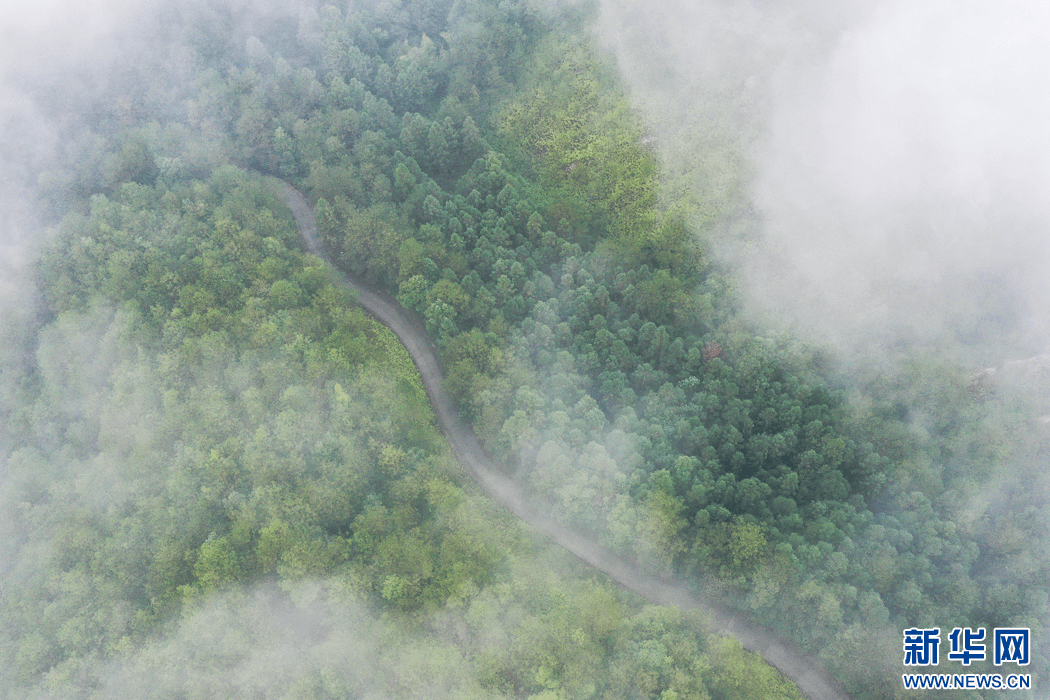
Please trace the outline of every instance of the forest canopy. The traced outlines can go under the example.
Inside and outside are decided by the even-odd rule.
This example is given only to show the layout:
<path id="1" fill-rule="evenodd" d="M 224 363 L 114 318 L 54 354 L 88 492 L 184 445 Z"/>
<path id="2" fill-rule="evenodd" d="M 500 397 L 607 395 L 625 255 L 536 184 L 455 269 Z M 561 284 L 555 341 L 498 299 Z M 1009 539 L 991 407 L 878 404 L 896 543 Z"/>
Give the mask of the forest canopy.
<path id="1" fill-rule="evenodd" d="M 28 326 L 34 346 L 5 370 L 18 379 L 3 400 L 3 536 L 7 541 L 0 598 L 0 689 L 6 697 L 96 697 L 126 683 L 131 698 L 150 692 L 134 678 L 156 678 L 165 693 L 187 697 L 246 694 L 256 673 L 266 697 L 341 698 L 365 692 L 480 697 L 795 698 L 798 689 L 735 642 L 705 633 L 702 616 L 647 605 L 543 541 L 485 499 L 456 463 L 438 429 L 413 360 L 389 330 L 363 312 L 321 259 L 308 254 L 272 179 L 290 182 L 309 198 L 327 256 L 336 267 L 390 294 L 421 320 L 442 361 L 446 389 L 496 462 L 554 517 L 656 577 L 679 577 L 821 660 L 854 698 L 892 698 L 902 629 L 914 626 L 1042 626 L 1047 558 L 1015 543 L 1038 539 L 1044 528 L 1036 506 L 1023 502 L 1006 530 L 1003 516 L 967 517 L 969 497 L 1011 463 L 1034 464 L 1040 443 L 996 439 L 1026 416 L 1023 402 L 977 391 L 965 370 L 946 360 L 922 357 L 861 387 L 842 377 L 822 352 L 744 322 L 729 271 L 717 264 L 695 222 L 739 216 L 739 210 L 691 212 L 661 199 L 661 165 L 613 64 L 588 35 L 589 10 L 538 8 L 525 1 L 412 1 L 260 17 L 244 24 L 230 7 L 184 15 L 188 78 L 161 87 L 153 64 L 131 67 L 122 99 L 103 93 L 71 131 L 69 157 L 40 176 L 41 199 L 54 224 L 34 270 L 41 308 Z M 250 640 L 276 638 L 274 650 L 297 658 L 271 672 Z M 281 618 L 308 631 L 301 641 L 276 628 Z M 170 673 L 200 665 L 207 670 L 187 679 Z"/>

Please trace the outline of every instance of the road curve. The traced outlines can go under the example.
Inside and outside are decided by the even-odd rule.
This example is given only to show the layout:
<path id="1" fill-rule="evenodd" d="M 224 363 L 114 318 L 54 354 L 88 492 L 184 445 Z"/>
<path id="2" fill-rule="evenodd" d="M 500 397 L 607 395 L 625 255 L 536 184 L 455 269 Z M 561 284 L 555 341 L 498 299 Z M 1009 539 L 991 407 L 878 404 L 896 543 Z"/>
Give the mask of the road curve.
<path id="1" fill-rule="evenodd" d="M 342 284 L 355 292 L 362 307 L 394 332 L 404 345 L 419 370 L 442 432 L 446 435 L 453 453 L 487 495 L 508 508 L 512 513 L 580 559 L 600 570 L 621 585 L 653 603 L 689 610 L 702 610 L 709 616 L 716 631 L 738 639 L 745 649 L 758 654 L 792 681 L 810 700 L 850 700 L 846 694 L 816 660 L 765 629 L 752 624 L 741 615 L 715 603 L 701 600 L 682 583 L 663 581 L 640 573 L 637 568 L 585 536 L 562 527 L 550 518 L 527 507 L 528 500 L 520 486 L 499 473 L 470 428 L 460 419 L 442 386 L 443 376 L 435 351 L 422 324 L 393 299 L 336 269 L 321 246 L 312 207 L 298 190 L 277 179 L 278 193 L 292 212 L 309 251 L 327 263 L 333 274 Z"/>

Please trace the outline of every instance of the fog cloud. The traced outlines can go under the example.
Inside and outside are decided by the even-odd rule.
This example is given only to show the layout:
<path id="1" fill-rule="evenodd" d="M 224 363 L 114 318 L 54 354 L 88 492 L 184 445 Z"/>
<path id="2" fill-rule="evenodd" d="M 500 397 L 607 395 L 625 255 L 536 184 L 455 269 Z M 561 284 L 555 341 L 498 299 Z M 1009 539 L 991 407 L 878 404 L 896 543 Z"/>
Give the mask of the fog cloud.
<path id="1" fill-rule="evenodd" d="M 63 131 L 85 111 L 73 108 L 64 116 L 52 108 L 55 103 L 78 99 L 92 90 L 92 66 L 106 63 L 123 50 L 122 33 L 154 0 L 86 0 L 74 3 L 67 0 L 47 0 L 31 5 L 6 7 L 0 22 L 0 319 L 0 344 L 6 365 L 12 348 L 21 348 L 20 329 L 33 307 L 32 285 L 28 282 L 31 261 L 42 238 L 45 225 L 37 199 L 37 186 L 40 173 L 54 166 L 62 148 Z"/>
<path id="2" fill-rule="evenodd" d="M 457 697 L 492 698 L 474 681 L 475 670 L 456 648 L 435 635 L 411 635 L 371 613 L 366 607 L 334 591 L 332 582 L 306 582 L 289 587 L 288 593 L 264 585 L 248 592 L 231 591 L 199 602 L 196 610 L 171 627 L 163 637 L 103 666 L 92 666 L 87 672 L 108 698 L 179 697 L 188 698 L 388 697 L 437 698 Z"/>
<path id="3" fill-rule="evenodd" d="M 1042 312 L 1050 298 L 1046 271 L 1050 266 L 1050 89 L 1044 67 L 1050 64 L 1050 13 L 1036 3 L 908 2 L 886 0 L 870 4 L 817 2 L 783 3 L 747 2 L 666 3 L 642 21 L 611 1 L 604 6 L 604 35 L 632 80 L 640 103 L 654 110 L 672 107 L 657 125 L 671 130 L 663 151 L 673 170 L 694 169 L 693 186 L 716 203 L 736 204 L 718 189 L 746 183 L 753 207 L 723 253 L 737 264 L 745 294 L 771 321 L 785 324 L 809 339 L 849 350 L 905 342 L 969 345 L 984 361 L 1044 350 L 1050 340 L 1050 319 Z M 731 137 L 732 147 L 705 151 L 699 159 L 680 149 L 681 131 Z"/>

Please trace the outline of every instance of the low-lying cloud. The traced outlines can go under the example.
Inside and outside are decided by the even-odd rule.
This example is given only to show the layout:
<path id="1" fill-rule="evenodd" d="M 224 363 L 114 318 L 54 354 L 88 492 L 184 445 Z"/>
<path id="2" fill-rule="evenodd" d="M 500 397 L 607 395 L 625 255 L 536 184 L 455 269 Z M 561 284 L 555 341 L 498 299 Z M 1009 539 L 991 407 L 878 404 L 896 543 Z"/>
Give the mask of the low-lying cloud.
<path id="1" fill-rule="evenodd" d="M 612 2 L 605 3 L 604 30 L 643 106 L 667 110 L 662 126 L 730 135 L 735 147 L 722 153 L 720 168 L 709 165 L 714 151 L 696 157 L 665 143 L 665 160 L 699 171 L 694 186 L 717 199 L 718 175 L 734 157 L 738 161 L 729 179 L 747 185 L 752 206 L 740 236 L 723 249 L 742 275 L 744 293 L 769 321 L 784 324 L 809 339 L 848 350 L 879 349 L 901 343 L 968 346 L 983 363 L 1043 351 L 1050 342 L 1050 320 L 1043 311 L 1050 299 L 1050 142 L 1050 88 L 1044 70 L 1050 63 L 1050 14 L 1039 4 L 885 0 L 873 4 L 816 2 L 749 2 L 663 3 L 643 21 Z"/>

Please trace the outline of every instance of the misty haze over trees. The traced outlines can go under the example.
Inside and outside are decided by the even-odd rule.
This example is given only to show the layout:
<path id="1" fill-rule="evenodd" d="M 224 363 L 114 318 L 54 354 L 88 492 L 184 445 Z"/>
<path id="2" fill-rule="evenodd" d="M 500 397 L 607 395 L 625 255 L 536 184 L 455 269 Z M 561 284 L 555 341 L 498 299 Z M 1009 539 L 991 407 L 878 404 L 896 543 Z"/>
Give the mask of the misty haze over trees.
<path id="1" fill-rule="evenodd" d="M 880 173 L 908 165 L 897 150 L 857 170 L 834 144 L 850 141 L 849 66 L 861 87 L 883 84 L 865 71 L 883 36 L 936 14 L 799 6 L 796 14 L 759 3 L 702 3 L 678 16 L 616 4 L 406 0 L 288 7 L 216 2 L 162 7 L 77 67 L 13 64 L 4 93 L 12 140 L 6 184 L 0 414 L 0 693 L 7 697 L 246 697 L 799 698 L 798 689 L 734 642 L 705 632 L 703 616 L 646 604 L 537 536 L 484 498 L 457 465 L 437 427 L 414 363 L 390 331 L 364 313 L 304 244 L 271 178 L 287 180 L 311 201 L 328 257 L 337 267 L 389 293 L 421 318 L 444 366 L 446 388 L 496 461 L 551 515 L 658 578 L 676 577 L 775 631 L 829 668 L 853 699 L 900 695 L 901 630 L 910 627 L 1032 627 L 1034 694 L 1046 679 L 1047 552 L 1045 387 L 1037 362 L 1007 363 L 1046 350 L 1038 273 L 1013 266 L 1025 250 L 1044 260 L 1046 178 L 1015 191 L 1010 217 L 996 203 L 937 217 L 987 169 L 991 195 L 1015 181 L 976 156 L 942 179 L 887 187 Z M 792 177 L 811 135 L 809 105 L 831 129 L 820 163 Z M 682 50 L 675 17 L 709 41 L 710 52 Z M 1000 672 L 988 660 L 968 672 Z M 921 128 L 901 140 L 926 144 Z"/>

